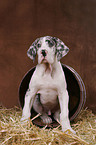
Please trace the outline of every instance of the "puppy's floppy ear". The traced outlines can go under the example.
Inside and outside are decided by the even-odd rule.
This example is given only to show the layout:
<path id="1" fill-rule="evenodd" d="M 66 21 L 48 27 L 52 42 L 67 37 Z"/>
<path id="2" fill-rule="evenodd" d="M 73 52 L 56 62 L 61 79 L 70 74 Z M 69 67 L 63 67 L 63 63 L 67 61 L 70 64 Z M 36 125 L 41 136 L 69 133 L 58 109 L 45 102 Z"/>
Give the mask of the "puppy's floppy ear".
<path id="1" fill-rule="evenodd" d="M 69 48 L 63 43 L 64 42 L 59 39 L 60 38 L 53 37 L 54 42 L 55 40 L 56 46 L 56 53 L 58 61 L 63 57 L 69 52 Z"/>
<path id="2" fill-rule="evenodd" d="M 29 48 L 27 52 L 28 58 L 29 56 L 31 60 L 32 59 L 34 62 L 37 52 L 37 44 L 39 40 L 39 38 L 37 38 L 32 44 Z"/>

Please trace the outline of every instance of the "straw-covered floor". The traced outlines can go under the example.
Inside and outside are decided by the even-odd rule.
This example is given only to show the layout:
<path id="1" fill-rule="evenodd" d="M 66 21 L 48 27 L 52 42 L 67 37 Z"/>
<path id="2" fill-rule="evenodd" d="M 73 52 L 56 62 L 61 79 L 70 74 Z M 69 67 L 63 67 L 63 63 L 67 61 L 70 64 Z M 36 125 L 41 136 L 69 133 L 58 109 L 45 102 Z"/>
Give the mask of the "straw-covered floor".
<path id="1" fill-rule="evenodd" d="M 76 131 L 76 135 L 73 134 L 68 131 L 65 133 L 64 134 L 61 130 L 61 128 L 59 125 L 57 128 L 51 129 L 46 129 L 46 126 L 42 128 L 40 128 L 32 124 L 31 119 L 30 121 L 25 123 L 26 124 L 21 124 L 20 120 L 21 116 L 21 112 L 22 112 L 20 108 L 16 107 L 9 109 L 2 107 L 0 107 L 0 145 L 88 145 L 86 144 L 92 145 L 96 145 L 96 115 L 93 114 L 91 110 L 87 109 L 83 110 L 76 120 L 75 121 L 75 122 L 71 124 L 73 129 Z"/>

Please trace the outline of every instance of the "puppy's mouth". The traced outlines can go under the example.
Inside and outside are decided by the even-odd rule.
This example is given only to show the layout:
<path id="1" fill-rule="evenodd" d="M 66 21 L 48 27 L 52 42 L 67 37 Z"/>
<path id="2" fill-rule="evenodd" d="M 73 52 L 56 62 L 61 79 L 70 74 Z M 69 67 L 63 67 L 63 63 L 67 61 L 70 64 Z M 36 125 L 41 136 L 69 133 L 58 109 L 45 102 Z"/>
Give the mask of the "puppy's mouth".
<path id="1" fill-rule="evenodd" d="M 41 59 L 41 63 L 48 63 L 48 59 L 47 61 L 46 57 L 42 57 Z"/>
<path id="2" fill-rule="evenodd" d="M 42 64 L 44 64 L 46 74 L 47 73 L 51 73 L 52 71 L 52 66 L 51 65 L 46 58 L 42 58 L 41 63 Z"/>
<path id="3" fill-rule="evenodd" d="M 42 60 L 42 63 L 48 63 L 48 62 L 44 57 Z"/>

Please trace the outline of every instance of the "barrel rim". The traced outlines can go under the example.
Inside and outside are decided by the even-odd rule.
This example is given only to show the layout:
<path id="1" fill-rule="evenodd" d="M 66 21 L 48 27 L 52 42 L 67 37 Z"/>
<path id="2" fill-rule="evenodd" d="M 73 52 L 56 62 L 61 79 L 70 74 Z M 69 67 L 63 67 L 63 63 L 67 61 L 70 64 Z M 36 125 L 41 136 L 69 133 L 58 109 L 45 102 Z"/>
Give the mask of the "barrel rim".
<path id="1" fill-rule="evenodd" d="M 78 73 L 71 67 L 65 64 L 62 64 L 63 66 L 68 68 L 73 74 L 76 79 L 77 81 L 78 79 L 78 83 L 80 87 L 80 102 L 77 109 L 73 115 L 73 116 L 70 117 L 70 121 L 73 121 L 79 114 L 83 108 L 85 104 L 86 100 L 86 91 L 84 83 L 82 79 Z M 69 97 L 70 97 L 70 96 L 69 95 Z"/>

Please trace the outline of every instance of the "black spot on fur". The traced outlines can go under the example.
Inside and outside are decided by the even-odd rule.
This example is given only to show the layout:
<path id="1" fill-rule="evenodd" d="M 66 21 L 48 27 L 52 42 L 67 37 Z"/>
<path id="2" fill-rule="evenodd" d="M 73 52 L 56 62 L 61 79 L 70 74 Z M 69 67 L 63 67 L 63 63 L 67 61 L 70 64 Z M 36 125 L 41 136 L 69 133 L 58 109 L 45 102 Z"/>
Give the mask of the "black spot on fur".
<path id="1" fill-rule="evenodd" d="M 46 42 L 47 42 L 49 47 L 53 47 L 54 45 L 54 41 L 50 40 L 46 40 Z"/>
<path id="2" fill-rule="evenodd" d="M 41 44 L 38 43 L 37 46 L 39 49 L 41 46 Z"/>

